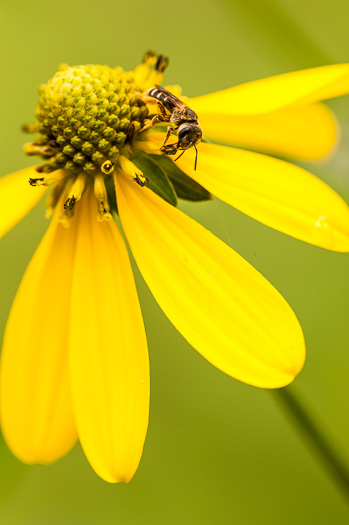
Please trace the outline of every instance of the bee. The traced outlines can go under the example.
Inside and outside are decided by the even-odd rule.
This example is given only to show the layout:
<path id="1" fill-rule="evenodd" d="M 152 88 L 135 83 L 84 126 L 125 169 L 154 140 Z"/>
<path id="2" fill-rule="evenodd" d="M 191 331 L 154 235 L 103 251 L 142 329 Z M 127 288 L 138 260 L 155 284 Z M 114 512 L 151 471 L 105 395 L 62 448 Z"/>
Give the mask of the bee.
<path id="1" fill-rule="evenodd" d="M 152 127 L 158 123 L 169 122 L 172 126 L 168 126 L 166 136 L 163 144 L 161 148 L 162 152 L 168 155 L 175 155 L 179 149 L 184 151 L 174 160 L 179 159 L 187 149 L 194 147 L 196 152 L 194 169 L 196 170 L 197 162 L 197 150 L 196 145 L 202 140 L 202 129 L 199 125 L 198 117 L 194 111 L 178 98 L 161 86 L 157 85 L 150 89 L 144 94 L 144 102 L 152 102 L 155 100 L 158 106 L 159 114 L 155 115 L 149 124 L 142 128 L 141 132 Z M 172 131 L 178 131 L 178 139 L 177 143 L 166 145 Z"/>

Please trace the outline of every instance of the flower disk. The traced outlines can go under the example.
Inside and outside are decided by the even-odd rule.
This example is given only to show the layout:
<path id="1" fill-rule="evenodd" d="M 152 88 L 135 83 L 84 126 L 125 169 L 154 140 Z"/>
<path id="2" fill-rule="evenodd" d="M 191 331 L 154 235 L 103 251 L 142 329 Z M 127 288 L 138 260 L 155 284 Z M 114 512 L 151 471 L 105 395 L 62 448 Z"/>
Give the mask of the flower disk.
<path id="1" fill-rule="evenodd" d="M 148 114 L 147 106 L 134 92 L 140 90 L 136 84 L 133 74 L 124 72 L 121 68 L 111 68 L 107 66 L 92 65 L 71 67 L 63 65 L 48 83 L 40 87 L 40 101 L 35 115 L 37 120 L 31 130 L 39 132 L 37 139 L 25 148 L 27 154 L 40 156 L 49 161 L 40 167 L 40 171 L 47 173 L 60 169 L 84 171 L 93 176 L 104 162 L 109 160 L 115 163 L 123 152 L 129 131 L 136 134 L 143 126 Z"/>

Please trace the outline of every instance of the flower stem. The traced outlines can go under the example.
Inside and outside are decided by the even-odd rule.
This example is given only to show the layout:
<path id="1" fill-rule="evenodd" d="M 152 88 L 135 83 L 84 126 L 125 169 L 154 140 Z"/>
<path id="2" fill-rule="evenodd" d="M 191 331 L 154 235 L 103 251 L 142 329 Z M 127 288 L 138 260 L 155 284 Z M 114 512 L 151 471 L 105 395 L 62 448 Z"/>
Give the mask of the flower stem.
<path id="1" fill-rule="evenodd" d="M 300 435 L 307 443 L 313 453 L 320 461 L 337 486 L 349 502 L 349 471 L 343 460 L 336 450 L 327 432 L 324 432 L 320 423 L 317 418 L 312 415 L 312 411 L 302 397 L 302 394 L 293 387 L 289 387 L 271 391 L 273 397 L 282 407 Z"/>

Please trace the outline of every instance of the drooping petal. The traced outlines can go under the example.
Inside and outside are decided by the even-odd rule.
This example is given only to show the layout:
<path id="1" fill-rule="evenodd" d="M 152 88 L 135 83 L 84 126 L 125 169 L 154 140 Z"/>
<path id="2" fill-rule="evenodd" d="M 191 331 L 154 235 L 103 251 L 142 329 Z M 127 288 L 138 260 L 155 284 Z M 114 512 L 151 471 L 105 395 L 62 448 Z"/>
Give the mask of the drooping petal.
<path id="1" fill-rule="evenodd" d="M 141 456 L 148 423 L 149 397 L 149 368 L 146 339 L 140 308 L 125 244 L 114 222 L 98 222 L 96 201 L 90 191 L 80 203 L 79 229 L 72 294 L 71 326 L 70 343 L 72 390 L 79 438 L 87 458 L 98 475 L 108 482 L 129 481 L 137 468 Z"/>
<path id="2" fill-rule="evenodd" d="M 29 185 L 29 178 L 34 178 L 39 175 L 33 166 L 1 178 L 0 181 L 0 238 L 19 222 L 38 202 L 41 199 L 47 188 L 43 187 L 33 187 Z"/>
<path id="3" fill-rule="evenodd" d="M 275 229 L 306 242 L 334 251 L 345 252 L 349 251 L 349 208 L 339 195 L 323 182 L 302 168 L 271 157 L 247 151 L 200 142 L 198 149 L 198 159 L 197 170 L 194 170 L 195 152 L 190 148 L 176 163 L 179 168 L 217 197 L 257 220 Z M 163 140 L 164 134 L 152 133 L 152 139 L 160 144 Z"/>
<path id="4" fill-rule="evenodd" d="M 278 155 L 305 160 L 313 160 L 322 158 L 329 154 L 337 142 L 338 128 L 336 120 L 332 112 L 324 104 L 313 104 L 304 106 L 297 106 L 259 115 L 239 115 L 207 113 L 200 113 L 200 124 L 203 129 L 203 135 L 216 141 Z"/>
<path id="5" fill-rule="evenodd" d="M 159 305 L 174 325 L 194 348 L 219 369 L 240 380 L 256 386 L 270 388 L 280 387 L 291 382 L 302 367 L 304 360 L 304 341 L 300 326 L 292 310 L 278 292 L 247 262 L 210 232 L 146 188 L 140 188 L 125 177 L 119 177 L 117 184 L 118 205 L 121 221 L 133 254 L 143 276 Z"/>
<path id="6" fill-rule="evenodd" d="M 75 220 L 71 221 L 70 228 L 64 229 L 55 216 L 28 267 L 16 296 L 6 328 L 1 359 L 0 397 L 2 430 L 6 439 L 13 452 L 23 461 L 29 463 L 50 463 L 65 455 L 73 446 L 77 439 L 72 405 L 68 361 L 68 334 L 70 294 L 76 237 L 76 227 Z"/>
<path id="7" fill-rule="evenodd" d="M 271 112 L 294 104 L 304 105 L 349 93 L 349 64 L 341 64 L 320 67 L 283 74 L 247 83 L 206 95 L 190 99 L 189 104 L 192 109 L 200 115 L 200 113 L 219 113 L 237 115 L 251 115 Z"/>

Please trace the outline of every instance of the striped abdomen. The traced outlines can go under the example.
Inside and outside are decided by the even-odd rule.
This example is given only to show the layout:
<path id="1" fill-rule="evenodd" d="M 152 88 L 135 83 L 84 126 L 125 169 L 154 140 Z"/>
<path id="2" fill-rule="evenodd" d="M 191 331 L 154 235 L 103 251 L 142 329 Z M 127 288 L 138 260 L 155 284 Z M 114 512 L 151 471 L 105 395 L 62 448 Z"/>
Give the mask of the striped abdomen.
<path id="1" fill-rule="evenodd" d="M 168 111 L 172 112 L 175 106 L 174 104 L 168 96 L 157 88 L 150 88 L 145 94 L 145 95 L 156 99 L 159 100 Z"/>

